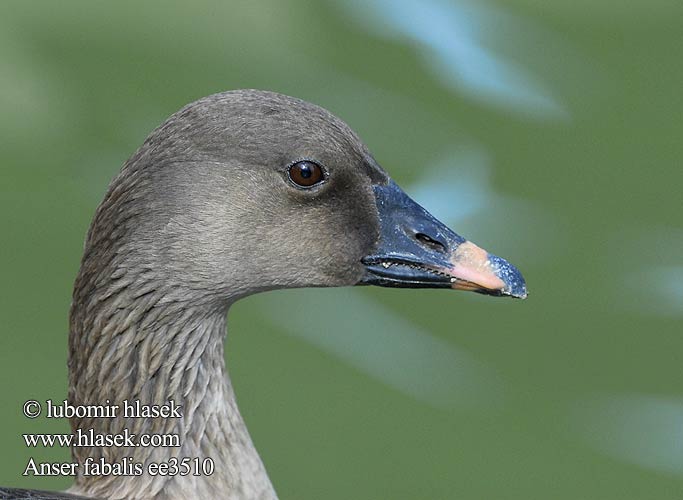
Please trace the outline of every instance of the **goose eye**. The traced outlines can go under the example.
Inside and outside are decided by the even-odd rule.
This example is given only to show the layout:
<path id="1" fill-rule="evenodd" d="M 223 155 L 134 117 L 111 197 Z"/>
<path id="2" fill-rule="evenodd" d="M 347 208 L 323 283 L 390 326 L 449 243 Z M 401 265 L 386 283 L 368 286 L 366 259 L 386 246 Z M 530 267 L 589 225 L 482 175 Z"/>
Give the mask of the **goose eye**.
<path id="1" fill-rule="evenodd" d="M 305 160 L 303 161 L 298 161 L 290 166 L 288 172 L 290 180 L 296 185 L 300 187 L 310 187 L 323 181 L 324 179 L 324 174 L 322 168 L 316 162 Z"/>

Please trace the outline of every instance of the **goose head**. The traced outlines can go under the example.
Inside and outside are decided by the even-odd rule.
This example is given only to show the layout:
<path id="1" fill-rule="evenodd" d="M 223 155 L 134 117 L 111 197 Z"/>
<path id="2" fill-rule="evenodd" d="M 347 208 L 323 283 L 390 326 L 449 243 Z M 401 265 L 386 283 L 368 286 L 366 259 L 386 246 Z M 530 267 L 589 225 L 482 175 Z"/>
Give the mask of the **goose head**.
<path id="1" fill-rule="evenodd" d="M 246 90 L 221 93 L 198 100 L 173 115 L 148 137 L 113 181 L 91 224 L 71 307 L 69 346 L 69 402 L 84 405 L 100 401 L 142 400 L 143 404 L 160 404 L 172 399 L 185 407 L 184 420 L 97 419 L 72 417 L 71 427 L 114 435 L 126 429 L 139 435 L 163 431 L 181 435 L 182 449 L 172 452 L 187 457 L 209 456 L 216 461 L 216 473 L 208 477 L 125 477 L 78 475 L 70 492 L 96 497 L 116 499 L 245 498 L 277 498 L 239 413 L 224 363 L 225 311 L 237 299 L 258 292 L 282 288 L 366 285 L 446 288 L 523 298 L 527 288 L 518 270 L 504 260 L 486 252 L 445 226 L 405 194 L 378 164 L 356 134 L 344 122 L 319 107 L 291 97 L 263 91 Z M 81 464 L 89 459 L 130 460 L 141 463 L 165 461 L 171 451 L 162 449 L 101 447 L 73 448 L 74 460 Z"/>
<path id="2" fill-rule="evenodd" d="M 283 288 L 344 286 L 368 284 L 385 286 L 447 288 L 524 298 L 527 288 L 519 271 L 505 260 L 488 253 L 444 225 L 413 200 L 381 168 L 361 140 L 344 122 L 318 106 L 276 93 L 248 90 L 215 94 L 184 107 L 152 133 L 115 180 L 94 221 L 86 249 L 83 269 L 90 269 L 88 256 L 102 262 L 102 251 L 112 255 L 108 262 L 119 261 L 114 274 L 126 269 L 145 269 L 149 278 L 169 284 L 166 298 L 229 301 L 260 291 Z"/>

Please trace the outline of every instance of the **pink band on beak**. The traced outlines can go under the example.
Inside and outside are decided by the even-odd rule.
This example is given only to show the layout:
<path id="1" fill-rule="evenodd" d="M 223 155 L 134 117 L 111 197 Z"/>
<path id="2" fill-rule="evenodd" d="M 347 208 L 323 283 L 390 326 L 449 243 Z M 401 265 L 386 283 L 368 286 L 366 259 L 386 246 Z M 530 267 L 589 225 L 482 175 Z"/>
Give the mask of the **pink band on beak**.
<path id="1" fill-rule="evenodd" d="M 463 290 L 471 290 L 480 288 L 490 290 L 502 290 L 506 287 L 504 281 L 496 275 L 495 271 L 490 261 L 488 252 L 471 242 L 468 241 L 458 246 L 450 259 L 452 265 L 447 271 L 453 278 L 452 288 Z"/>

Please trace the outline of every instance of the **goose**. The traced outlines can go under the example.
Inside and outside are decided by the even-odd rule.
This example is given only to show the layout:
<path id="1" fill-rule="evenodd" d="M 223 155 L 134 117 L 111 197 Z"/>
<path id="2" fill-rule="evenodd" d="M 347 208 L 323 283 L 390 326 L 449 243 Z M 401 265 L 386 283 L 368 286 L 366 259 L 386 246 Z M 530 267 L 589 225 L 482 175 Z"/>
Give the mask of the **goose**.
<path id="1" fill-rule="evenodd" d="M 136 418 L 120 413 L 106 419 L 80 412 L 70 418 L 71 431 L 101 435 L 178 435 L 180 446 L 73 446 L 74 484 L 65 494 L 2 487 L 1 498 L 24 499 L 274 499 L 278 498 L 240 414 L 224 360 L 227 310 L 236 300 L 255 293 L 284 288 L 366 285 L 466 290 L 494 296 L 527 297 L 525 279 L 514 266 L 453 232 L 408 196 L 379 165 L 351 127 L 325 109 L 299 99 L 268 91 L 240 90 L 214 94 L 186 105 L 151 133 L 110 184 L 89 228 L 70 310 L 68 404 L 74 406 L 139 404 L 144 406 L 178 404 L 179 414 L 156 418 Z M 208 469 L 197 474 L 152 474 L 147 466 L 186 459 L 211 460 Z M 123 467 L 143 464 L 142 474 L 86 474 L 85 465 L 105 462 Z"/>

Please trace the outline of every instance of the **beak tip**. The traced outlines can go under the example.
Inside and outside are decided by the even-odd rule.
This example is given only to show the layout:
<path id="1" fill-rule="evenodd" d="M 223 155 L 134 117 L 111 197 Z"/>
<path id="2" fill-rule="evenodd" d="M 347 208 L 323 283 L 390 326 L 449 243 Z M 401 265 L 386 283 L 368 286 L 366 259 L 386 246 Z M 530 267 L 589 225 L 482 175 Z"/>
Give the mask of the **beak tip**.
<path id="1" fill-rule="evenodd" d="M 497 277 L 504 283 L 504 287 L 501 291 L 503 295 L 521 299 L 526 299 L 528 295 L 526 283 L 520 271 L 514 266 L 505 260 L 493 254 L 489 254 L 489 260 L 494 270 Z"/>

